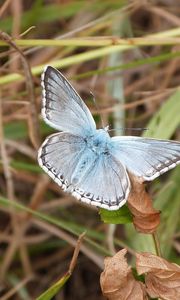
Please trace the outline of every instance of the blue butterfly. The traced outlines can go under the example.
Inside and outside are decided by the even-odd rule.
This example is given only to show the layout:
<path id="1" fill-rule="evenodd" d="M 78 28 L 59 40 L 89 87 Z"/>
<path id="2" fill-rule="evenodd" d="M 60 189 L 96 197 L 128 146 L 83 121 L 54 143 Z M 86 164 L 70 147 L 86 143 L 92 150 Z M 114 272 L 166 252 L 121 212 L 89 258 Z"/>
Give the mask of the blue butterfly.
<path id="1" fill-rule="evenodd" d="M 173 168 L 180 163 L 180 143 L 167 140 L 161 140 L 129 136 L 122 136 L 110 137 L 108 131 L 108 127 L 101 129 L 96 129 L 96 125 L 92 116 L 88 108 L 78 94 L 64 76 L 57 70 L 49 66 L 47 66 L 42 75 L 43 98 L 42 103 L 42 116 L 47 124 L 61 132 L 56 133 L 48 137 L 44 142 L 38 152 L 38 160 L 40 165 L 57 184 L 61 186 L 63 190 L 69 192 L 79 200 L 92 205 L 110 210 L 117 210 L 127 201 L 131 188 L 131 184 L 128 173 L 129 172 L 136 176 L 141 182 L 146 181 L 151 181 L 160 175 Z"/>

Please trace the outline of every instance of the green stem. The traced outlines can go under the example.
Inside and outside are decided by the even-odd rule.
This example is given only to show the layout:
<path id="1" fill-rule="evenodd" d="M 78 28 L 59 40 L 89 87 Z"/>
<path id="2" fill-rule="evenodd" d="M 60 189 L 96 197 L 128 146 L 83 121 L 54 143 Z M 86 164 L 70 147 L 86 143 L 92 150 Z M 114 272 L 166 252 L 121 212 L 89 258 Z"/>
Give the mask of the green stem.
<path id="1" fill-rule="evenodd" d="M 154 243 L 157 256 L 162 257 L 162 253 L 161 252 L 159 240 L 156 232 L 152 234 L 153 239 Z"/>
<path id="2" fill-rule="evenodd" d="M 15 39 L 14 41 L 18 46 L 27 47 L 43 46 L 44 47 L 54 47 L 52 46 L 59 47 L 65 46 L 86 47 L 99 47 L 123 45 L 128 46 L 140 46 L 163 45 L 169 45 L 180 44 L 180 38 L 178 37 L 160 37 L 162 36 L 156 37 L 150 36 L 135 38 L 130 38 L 126 39 L 118 38 L 111 36 L 113 37 L 101 39 L 95 38 L 91 38 L 61 39 L 63 40 L 51 39 Z M 7 46 L 6 42 L 0 40 L 0 46 Z"/>

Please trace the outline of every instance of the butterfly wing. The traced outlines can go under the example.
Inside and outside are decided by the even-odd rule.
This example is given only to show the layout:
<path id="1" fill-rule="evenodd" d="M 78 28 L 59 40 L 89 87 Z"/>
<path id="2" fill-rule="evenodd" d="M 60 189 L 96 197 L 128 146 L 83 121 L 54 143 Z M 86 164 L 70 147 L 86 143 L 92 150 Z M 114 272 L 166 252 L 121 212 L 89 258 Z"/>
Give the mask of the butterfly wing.
<path id="1" fill-rule="evenodd" d="M 56 133 L 48 137 L 44 142 L 40 148 L 38 152 L 38 161 L 40 165 L 49 176 L 59 185 L 65 190 L 70 186 L 72 179 L 72 175 L 78 163 L 82 157 L 85 150 L 85 143 L 83 138 L 69 133 L 62 132 Z"/>
<path id="2" fill-rule="evenodd" d="M 164 173 L 173 168 L 180 163 L 180 143 L 172 141 L 166 140 L 162 140 L 147 138 L 136 137 L 128 136 L 124 136 L 120 137 L 112 137 L 113 155 L 122 162 L 122 164 L 126 167 L 128 171 L 137 176 L 143 181 L 150 181 L 154 179 Z"/>
<path id="3" fill-rule="evenodd" d="M 80 97 L 71 85 L 61 73 L 57 70 L 49 66 L 45 68 L 42 78 L 41 82 L 43 89 L 42 115 L 46 123 L 52 127 L 59 130 L 73 133 L 79 135 L 84 135 L 88 134 L 96 129 L 96 126 L 93 118 L 89 110 Z"/>
<path id="4" fill-rule="evenodd" d="M 81 137 L 69 133 L 61 132 L 52 135 L 46 139 L 39 151 L 38 160 L 40 165 L 52 178 L 56 182 L 65 190 L 72 193 L 76 198 L 82 201 L 96 206 L 105 208 L 109 210 L 116 210 L 126 202 L 130 189 L 130 184 L 128 176 L 125 169 L 121 163 L 110 155 L 98 155 L 87 147 L 86 141 Z"/>
<path id="5" fill-rule="evenodd" d="M 130 184 L 128 175 L 125 169 L 122 164 L 111 156 L 99 156 L 95 162 L 95 163 L 90 165 L 82 181 L 78 183 L 73 193 L 73 195 L 82 201 L 108 210 L 116 210 L 120 208 L 127 200 L 130 190 Z"/>

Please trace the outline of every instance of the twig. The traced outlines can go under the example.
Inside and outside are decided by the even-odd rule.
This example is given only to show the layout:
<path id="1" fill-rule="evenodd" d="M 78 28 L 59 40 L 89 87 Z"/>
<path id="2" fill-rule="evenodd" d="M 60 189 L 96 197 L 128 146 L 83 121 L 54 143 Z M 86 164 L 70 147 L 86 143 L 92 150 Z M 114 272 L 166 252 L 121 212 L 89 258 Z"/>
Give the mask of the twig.
<path id="1" fill-rule="evenodd" d="M 13 226 L 14 226 L 13 229 L 14 233 L 10 243 L 7 248 L 5 256 L 1 265 L 0 272 L 0 279 L 2 280 L 4 277 L 7 271 L 10 266 L 15 254 L 18 249 L 19 248 L 21 260 L 23 265 L 24 269 L 28 276 L 32 274 L 30 262 L 29 261 L 27 249 L 23 239 L 23 236 L 27 230 L 28 224 L 23 225 L 25 226 L 20 226 L 17 221 L 18 221 L 16 217 L 15 219 L 15 215 L 11 216 L 13 217 L 12 221 L 14 221 Z"/>
<path id="2" fill-rule="evenodd" d="M 31 30 L 36 28 L 36 26 L 32 26 L 27 29 L 27 30 L 20 34 L 20 37 L 22 37 L 29 33 Z"/>
<path id="3" fill-rule="evenodd" d="M 44 198 L 44 194 L 45 194 L 50 182 L 50 178 L 44 174 L 42 174 L 36 186 L 33 194 L 31 198 L 30 203 L 28 206 L 30 208 L 34 210 L 38 208 Z M 27 213 L 26 218 L 27 220 L 30 216 L 31 218 L 31 214 Z"/>
<path id="4" fill-rule="evenodd" d="M 79 237 L 77 241 L 77 243 L 74 250 L 73 256 L 71 260 L 69 268 L 68 273 L 71 275 L 74 269 L 77 262 L 77 260 L 79 253 L 82 241 L 86 233 L 84 231 Z"/>
<path id="5" fill-rule="evenodd" d="M 19 247 L 22 263 L 28 275 L 29 274 L 31 273 L 31 269 L 29 260 L 28 259 L 27 249 L 23 243 L 18 244 L 19 240 L 23 233 L 24 228 L 19 227 L 17 216 L 11 210 L 12 216 L 12 223 L 14 234 L 14 238 L 11 240 L 7 250 L 1 266 L 1 270 L 0 275 L 2 279 L 6 271 L 10 265 L 15 253 Z M 2 159 L 2 163 L 7 185 L 7 195 L 8 199 L 13 200 L 15 199 L 14 186 L 11 172 L 10 171 L 9 164 L 9 160 L 7 155 L 6 150 L 4 139 L 3 124 L 3 118 L 2 105 L 1 94 L 0 97 L 0 142 L 1 140 L 0 147 Z"/>
<path id="6" fill-rule="evenodd" d="M 9 199 L 13 200 L 14 198 L 14 188 L 12 176 L 9 167 L 9 160 L 8 156 L 6 152 L 6 149 L 4 140 L 3 123 L 3 119 L 2 104 L 1 93 L 0 96 L 0 142 L 0 150 L 2 159 L 2 163 L 4 172 L 5 180 L 6 178 L 7 188 L 7 195 Z"/>
<path id="7" fill-rule="evenodd" d="M 10 290 L 3 296 L 1 296 L 1 300 L 8 300 L 10 298 L 16 293 L 23 287 L 31 280 L 34 278 L 31 276 L 29 277 L 28 277 L 24 279 L 17 284 L 16 285 L 15 287 Z"/>
<path id="8" fill-rule="evenodd" d="M 16 50 L 20 55 L 21 57 L 24 69 L 24 74 L 25 72 L 27 90 L 29 97 L 31 105 L 30 108 L 30 123 L 29 121 L 30 137 L 32 142 L 35 148 L 38 149 L 40 144 L 40 134 L 38 118 L 35 99 L 34 88 L 33 79 L 30 66 L 24 54 L 21 50 L 13 41 L 9 35 L 3 32 L 0 32 L 0 36 L 2 40 L 3 40 Z"/>
<path id="9" fill-rule="evenodd" d="M 19 38 L 20 31 L 21 25 L 22 6 L 22 0 L 13 0 L 10 5 L 10 9 L 12 16 L 12 26 L 11 33 L 13 38 Z M 19 54 L 14 60 L 10 60 L 10 72 L 15 72 L 19 69 L 20 63 L 20 59 Z M 18 84 L 15 84 L 13 88 L 16 91 L 18 91 Z M 10 55 L 10 59 L 14 57 L 17 54 L 13 53 Z"/>
<path id="10" fill-rule="evenodd" d="M 32 219 L 31 222 L 42 229 L 60 238 L 61 239 L 66 241 L 71 245 L 75 246 L 76 244 L 76 240 L 70 235 L 64 231 L 44 221 L 36 220 L 37 219 Z M 101 269 L 103 269 L 104 263 L 103 264 L 103 259 L 100 255 L 96 254 L 93 250 L 89 248 L 85 245 L 82 245 L 81 250 L 83 253 Z"/>
<path id="11" fill-rule="evenodd" d="M 0 16 L 1 18 L 3 14 L 8 7 L 9 3 L 10 5 L 11 0 L 6 0 L 3 4 L 0 9 Z"/>
<path id="12" fill-rule="evenodd" d="M 35 160 L 37 155 L 36 154 L 33 148 L 29 146 L 24 143 L 21 143 L 21 142 L 8 139 L 6 139 L 6 145 L 10 146 L 12 149 L 17 151 L 28 157 L 30 157 L 30 158 Z"/>

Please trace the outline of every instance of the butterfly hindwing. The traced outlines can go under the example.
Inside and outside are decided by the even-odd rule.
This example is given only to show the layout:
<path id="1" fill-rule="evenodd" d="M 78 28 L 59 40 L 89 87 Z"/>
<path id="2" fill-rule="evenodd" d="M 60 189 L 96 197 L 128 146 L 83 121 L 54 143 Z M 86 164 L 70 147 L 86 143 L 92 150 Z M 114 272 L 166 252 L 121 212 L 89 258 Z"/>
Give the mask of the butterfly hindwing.
<path id="1" fill-rule="evenodd" d="M 76 187 L 84 192 L 78 198 L 83 201 L 85 196 L 86 200 L 85 202 L 110 210 L 116 210 L 122 206 L 127 200 L 130 190 L 130 183 L 128 175 L 125 169 L 122 164 L 114 159 L 110 156 L 99 156 L 95 162 L 95 163 L 90 166 L 86 175 L 80 183 Z M 78 199 L 77 189 L 74 194 Z"/>
<path id="2" fill-rule="evenodd" d="M 50 176 L 53 179 L 61 186 L 62 181 L 63 179 L 63 184 L 65 183 L 64 189 L 67 189 L 70 184 L 72 176 L 73 171 L 76 167 L 81 157 L 81 154 L 85 151 L 85 146 L 83 138 L 69 133 L 65 133 L 61 132 L 62 133 L 57 133 L 50 136 L 46 139 L 39 150 L 38 155 L 38 160 L 40 165 Z"/>

